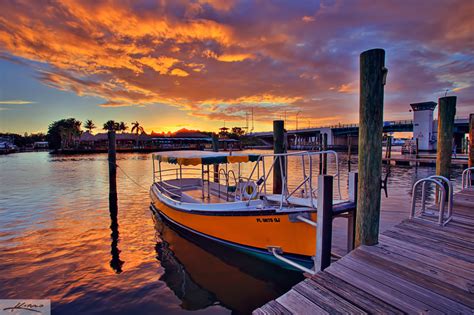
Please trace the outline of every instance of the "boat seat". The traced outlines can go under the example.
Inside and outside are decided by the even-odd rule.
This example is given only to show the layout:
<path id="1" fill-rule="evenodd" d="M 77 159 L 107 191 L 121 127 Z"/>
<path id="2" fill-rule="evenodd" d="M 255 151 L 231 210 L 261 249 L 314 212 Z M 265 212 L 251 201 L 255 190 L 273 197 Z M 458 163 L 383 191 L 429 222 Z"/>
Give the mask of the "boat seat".
<path id="1" fill-rule="evenodd" d="M 317 199 L 315 198 L 312 199 L 313 203 L 313 205 L 311 205 L 311 199 L 309 198 L 303 198 L 291 196 L 292 197 L 289 197 L 287 201 L 283 199 L 284 204 L 288 203 L 288 204 L 306 207 L 313 208 L 317 208 Z M 270 201 L 280 203 L 281 201 L 282 195 L 280 194 L 274 194 L 270 195 L 266 195 L 263 197 Z M 333 205 L 334 205 L 346 202 L 343 200 L 333 200 Z"/>

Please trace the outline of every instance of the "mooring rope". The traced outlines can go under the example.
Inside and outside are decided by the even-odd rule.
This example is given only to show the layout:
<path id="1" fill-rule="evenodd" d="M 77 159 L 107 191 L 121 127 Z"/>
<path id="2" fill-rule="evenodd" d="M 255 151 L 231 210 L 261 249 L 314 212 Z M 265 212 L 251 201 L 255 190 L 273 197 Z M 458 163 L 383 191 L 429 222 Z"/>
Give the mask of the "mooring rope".
<path id="1" fill-rule="evenodd" d="M 136 185 L 141 188 L 147 192 L 149 191 L 149 188 L 147 188 L 143 186 L 130 176 L 117 164 L 114 165 L 128 178 L 128 179 Z M 110 161 L 109 163 L 111 163 Z"/>

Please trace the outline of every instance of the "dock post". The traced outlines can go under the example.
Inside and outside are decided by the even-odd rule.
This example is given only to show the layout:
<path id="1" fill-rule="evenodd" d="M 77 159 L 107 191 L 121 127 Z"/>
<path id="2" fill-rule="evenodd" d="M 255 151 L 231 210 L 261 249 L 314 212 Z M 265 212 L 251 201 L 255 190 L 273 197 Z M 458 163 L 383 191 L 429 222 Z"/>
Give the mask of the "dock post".
<path id="1" fill-rule="evenodd" d="M 316 253 L 314 267 L 316 272 L 322 271 L 330 265 L 331 259 L 332 233 L 332 222 L 333 182 L 333 177 L 328 175 L 318 175 L 318 188 L 317 210 L 317 223 L 318 225 L 316 230 L 317 236 Z"/>
<path id="2" fill-rule="evenodd" d="M 111 226 L 110 224 L 112 241 L 111 244 L 111 253 L 112 257 L 110 263 L 111 268 L 118 274 L 122 272 L 123 261 L 120 260 L 120 251 L 118 248 L 118 240 L 119 236 L 118 227 L 118 205 L 117 196 L 116 171 L 117 167 L 116 162 L 116 135 L 114 130 L 108 130 L 108 157 L 109 179 L 109 209 L 111 221 Z"/>
<path id="3" fill-rule="evenodd" d="M 454 121 L 456 110 L 456 96 L 447 96 L 439 99 L 438 106 L 438 126 L 437 149 L 436 174 L 450 179 L 451 158 L 453 149 L 453 143 Z"/>
<path id="4" fill-rule="evenodd" d="M 110 209 L 117 209 L 117 194 L 116 175 L 117 171 L 116 170 L 116 135 L 114 130 L 108 130 L 108 151 L 109 185 L 109 203 Z"/>
<path id="5" fill-rule="evenodd" d="M 273 131 L 274 149 L 274 153 L 277 154 L 282 153 L 286 153 L 285 141 L 284 120 L 274 120 L 273 123 Z M 280 161 L 276 162 L 273 169 L 273 194 L 282 194 L 282 186 L 283 188 L 282 181 L 284 177 L 286 177 L 284 173 L 285 169 L 286 159 L 280 157 L 283 167 L 283 171 L 280 167 Z M 276 156 L 275 159 L 279 159 Z"/>
<path id="6" fill-rule="evenodd" d="M 469 119 L 469 134 L 468 153 L 469 154 L 468 161 L 468 166 L 470 167 L 474 167 L 474 114 L 470 114 Z"/>
<path id="7" fill-rule="evenodd" d="M 358 168 L 358 186 L 357 203 L 356 226 L 356 246 L 363 245 L 373 245 L 378 243 L 381 195 L 380 187 L 381 179 L 382 150 L 383 118 L 384 87 L 387 70 L 385 67 L 385 51 L 382 49 L 373 49 L 363 52 L 360 56 L 360 98 L 359 121 L 359 136 L 358 153 L 359 157 Z"/>
<path id="8" fill-rule="evenodd" d="M 213 164 L 213 170 L 214 174 L 213 179 L 215 183 L 218 183 L 219 181 L 219 164 Z M 218 152 L 218 139 L 217 135 L 213 133 L 212 138 L 212 148 L 213 152 Z"/>
<path id="9" fill-rule="evenodd" d="M 353 211 L 349 213 L 347 225 L 347 251 L 349 252 L 355 248 L 355 238 L 356 222 L 357 206 Z M 349 172 L 349 201 L 357 203 L 357 196 L 358 176 L 358 172 Z"/>
<path id="10" fill-rule="evenodd" d="M 323 163 L 322 168 L 322 172 L 323 174 L 327 174 L 327 154 L 324 153 L 322 157 Z M 323 136 L 323 151 L 326 151 L 327 149 L 328 134 L 326 133 L 324 133 Z"/>
<path id="11" fill-rule="evenodd" d="M 351 172 L 351 137 L 352 136 L 348 135 L 348 141 L 347 139 L 348 145 L 348 172 Z"/>

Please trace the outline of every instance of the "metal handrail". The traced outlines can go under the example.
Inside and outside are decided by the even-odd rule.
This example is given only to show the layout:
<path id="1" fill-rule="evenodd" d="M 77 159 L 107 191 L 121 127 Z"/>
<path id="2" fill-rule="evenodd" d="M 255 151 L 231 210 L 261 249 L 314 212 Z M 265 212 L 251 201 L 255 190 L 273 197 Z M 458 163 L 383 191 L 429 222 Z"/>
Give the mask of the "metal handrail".
<path id="1" fill-rule="evenodd" d="M 472 179 L 472 172 L 474 171 L 474 167 L 470 167 L 462 171 L 462 189 L 471 187 Z"/>
<path id="2" fill-rule="evenodd" d="M 448 178 L 438 175 L 433 175 L 428 178 L 443 180 L 447 184 L 448 188 L 448 211 L 446 220 L 445 224 L 451 220 L 453 211 L 453 196 L 454 192 L 453 191 L 453 184 Z M 425 183 L 424 181 L 423 186 L 425 186 L 426 182 Z M 424 192 L 424 187 L 423 190 Z"/>
<path id="3" fill-rule="evenodd" d="M 438 179 L 430 178 L 424 178 L 419 180 L 413 185 L 412 192 L 412 205 L 411 209 L 410 218 L 411 219 L 415 217 L 416 205 L 416 189 L 419 184 L 426 182 L 434 183 L 441 191 L 441 200 L 439 206 L 439 213 L 438 224 L 443 227 L 447 222 L 443 223 L 444 215 L 445 204 L 446 194 L 446 190 L 443 184 Z M 421 214 L 423 214 L 425 210 L 426 196 L 425 190 L 427 186 L 423 185 L 422 188 L 422 205 Z"/>

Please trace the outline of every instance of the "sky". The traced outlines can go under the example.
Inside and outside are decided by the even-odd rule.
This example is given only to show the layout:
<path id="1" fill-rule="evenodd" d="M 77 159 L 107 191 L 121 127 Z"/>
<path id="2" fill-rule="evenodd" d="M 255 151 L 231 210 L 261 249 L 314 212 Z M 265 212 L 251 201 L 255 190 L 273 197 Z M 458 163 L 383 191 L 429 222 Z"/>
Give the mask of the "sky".
<path id="1" fill-rule="evenodd" d="M 54 0 L 46 1 L 2 0 L 0 12 L 0 132 L 45 132 L 52 121 L 73 116 L 80 120 L 92 119 L 98 126 L 111 119 L 128 122 L 139 121 L 147 132 L 173 131 L 183 128 L 215 131 L 223 125 L 246 127 L 246 118 L 253 109 L 255 131 L 271 130 L 272 120 L 286 118 L 287 129 L 294 129 L 298 118 L 299 128 L 332 124 L 358 122 L 359 88 L 359 54 L 374 47 L 386 50 L 387 83 L 385 87 L 384 120 L 412 119 L 409 103 L 437 100 L 446 94 L 458 96 L 457 117 L 466 117 L 474 111 L 474 1 L 469 0 L 319 1 L 274 0 L 270 1 L 199 0 L 191 1 L 172 0 L 150 1 Z"/>

